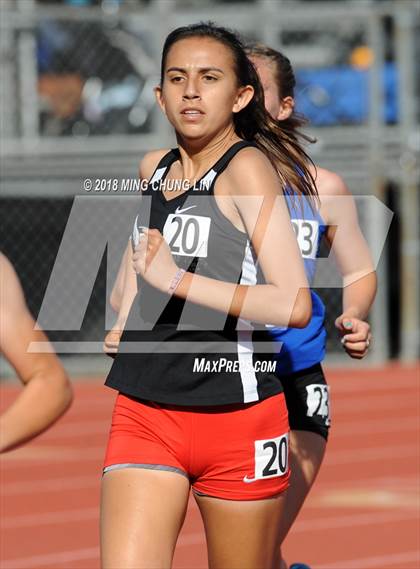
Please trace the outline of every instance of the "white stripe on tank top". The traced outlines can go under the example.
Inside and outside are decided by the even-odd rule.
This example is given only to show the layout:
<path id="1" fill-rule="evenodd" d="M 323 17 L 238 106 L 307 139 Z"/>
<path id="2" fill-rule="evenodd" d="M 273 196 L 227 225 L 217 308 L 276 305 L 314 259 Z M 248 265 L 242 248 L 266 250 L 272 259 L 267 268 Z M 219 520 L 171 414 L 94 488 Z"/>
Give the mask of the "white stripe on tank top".
<path id="1" fill-rule="evenodd" d="M 240 318 L 237 324 L 238 341 L 237 346 L 240 373 L 244 395 L 244 404 L 259 400 L 258 390 L 257 388 L 258 384 L 253 365 L 253 356 L 254 350 L 252 336 L 254 329 L 250 321 Z M 243 285 L 255 285 L 257 282 L 257 271 L 252 250 L 252 246 L 248 240 L 242 265 L 242 272 L 240 282 Z"/>

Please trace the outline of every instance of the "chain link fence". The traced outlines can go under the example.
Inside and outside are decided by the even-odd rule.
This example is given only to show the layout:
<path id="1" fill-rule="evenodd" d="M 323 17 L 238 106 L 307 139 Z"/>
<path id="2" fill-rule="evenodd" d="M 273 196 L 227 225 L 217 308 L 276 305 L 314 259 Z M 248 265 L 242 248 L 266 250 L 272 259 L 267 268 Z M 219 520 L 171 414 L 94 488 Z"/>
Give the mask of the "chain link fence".
<path id="1" fill-rule="evenodd" d="M 165 35 L 176 26 L 207 19 L 239 30 L 247 40 L 260 41 L 285 52 L 295 67 L 297 79 L 296 106 L 310 121 L 309 130 L 319 141 L 309 150 L 317 163 L 343 175 L 354 195 L 374 194 L 384 199 L 388 181 L 396 187 L 419 184 L 414 159 L 417 141 L 413 128 L 402 131 L 401 94 L 406 88 L 397 40 L 398 4 L 412 17 L 409 39 L 413 50 L 418 50 L 418 16 L 413 2 L 387 2 L 387 8 L 370 6 L 349 12 L 346 3 L 254 2 L 198 2 L 115 0 L 69 0 L 63 2 L 22 0 L 18 3 L 2 0 L 1 69 L 5 81 L 1 81 L 3 187 L 2 202 L 2 248 L 14 264 L 22 280 L 31 310 L 38 314 L 75 196 L 82 193 L 82 179 L 135 177 L 138 160 L 147 149 L 173 144 L 169 130 L 156 108 L 153 91 L 159 76 L 159 55 Z M 54 332 L 53 339 L 74 339 L 78 341 L 101 341 L 105 329 L 106 262 L 103 258 L 81 332 Z M 385 264 L 381 264 L 384 285 L 373 320 L 374 332 L 378 337 L 377 359 L 388 356 L 387 312 L 391 298 Z M 335 288 L 319 290 L 327 305 L 328 348 L 331 354 L 343 354 L 333 323 L 341 311 L 341 291 Z M 367 236 L 373 237 L 368 212 L 361 212 L 361 226 Z M 411 100 L 413 126 L 418 120 L 418 109 Z M 418 91 L 418 74 L 413 73 L 412 92 Z"/>
<path id="2" fill-rule="evenodd" d="M 363 12 L 347 18 L 346 22 L 340 21 L 341 11 L 335 16 L 330 4 L 323 5 L 316 18 L 311 18 L 305 5 L 298 3 L 289 9 L 272 0 L 246 3 L 240 17 L 233 19 L 230 3 L 217 3 L 214 11 L 206 9 L 212 2 L 201 1 L 202 10 L 186 10 L 188 3 L 166 0 L 146 3 L 126 0 L 68 0 L 64 2 L 37 2 L 29 0 L 17 4 L 4 0 L 2 10 L 4 36 L 1 43 L 2 71 L 8 80 L 3 89 L 4 110 L 2 135 L 5 139 L 24 136 L 49 137 L 84 137 L 151 133 L 156 130 L 153 87 L 158 81 L 160 48 L 167 31 L 177 25 L 210 18 L 238 29 L 246 39 L 262 41 L 285 52 L 293 63 L 297 77 L 296 97 L 298 110 L 306 115 L 313 126 L 331 126 L 367 124 L 369 117 L 369 82 L 372 75 L 369 71 L 374 58 L 370 23 Z M 384 124 L 395 124 L 398 120 L 398 70 L 396 64 L 395 25 L 393 15 L 378 13 L 377 23 L 384 50 L 381 84 L 384 90 Z M 261 22 L 256 27 L 251 8 L 261 12 Z M 33 80 L 32 93 L 25 90 Z"/>

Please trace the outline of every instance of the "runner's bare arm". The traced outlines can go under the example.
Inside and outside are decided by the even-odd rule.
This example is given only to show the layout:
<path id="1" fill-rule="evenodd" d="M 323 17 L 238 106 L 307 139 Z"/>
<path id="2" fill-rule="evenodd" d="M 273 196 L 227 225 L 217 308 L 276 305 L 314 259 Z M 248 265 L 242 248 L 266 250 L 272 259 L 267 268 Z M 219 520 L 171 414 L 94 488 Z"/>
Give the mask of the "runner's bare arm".
<path id="1" fill-rule="evenodd" d="M 130 260 L 131 245 L 131 241 L 130 239 L 123 255 L 117 275 L 110 297 L 110 304 L 114 311 L 118 312 L 120 308 L 123 294 L 125 278 L 126 274 L 127 264 Z"/>
<path id="2" fill-rule="evenodd" d="M 343 311 L 350 312 L 356 317 L 362 319 L 366 317 L 373 302 L 376 291 L 376 275 L 369 249 L 360 229 L 355 204 L 351 194 L 341 177 L 329 171 L 327 176 L 323 173 L 319 187 L 321 202 L 321 213 L 329 228 L 327 236 L 343 277 L 344 294 L 343 299 Z"/>
<path id="3" fill-rule="evenodd" d="M 132 246 L 131 239 L 124 255 L 125 260 L 124 275 L 124 281 L 122 284 L 121 296 L 119 304 L 118 316 L 114 325 L 110 331 L 105 336 L 103 347 L 104 352 L 108 354 L 114 354 L 118 352 L 118 348 L 121 336 L 124 329 L 131 306 L 138 290 L 137 283 L 137 276 L 132 265 Z"/>
<path id="4" fill-rule="evenodd" d="M 322 204 L 321 209 L 322 216 L 329 226 L 327 237 L 343 277 L 343 298 L 342 313 L 336 318 L 336 325 L 343 337 L 344 347 L 351 357 L 360 358 L 366 355 L 371 337 L 369 324 L 365 321 L 375 298 L 377 285 L 377 279 L 376 274 L 368 246 L 359 227 L 357 212 L 353 198 L 341 177 L 331 172 L 322 171 L 318 187 Z"/>
<path id="5" fill-rule="evenodd" d="M 6 358 L 14 368 L 18 376 L 24 385 L 24 389 L 13 403 L 0 417 L 0 452 L 9 450 L 31 439 L 43 431 L 61 416 L 70 405 L 72 398 L 72 390 L 66 374 L 57 356 L 53 353 L 27 353 L 30 342 L 48 342 L 45 334 L 39 330 L 34 330 L 35 323 L 27 308 L 22 289 L 14 269 L 6 257 L 0 254 L 0 269 L 1 281 L 0 304 L 1 317 L 0 332 L 0 349 Z"/>

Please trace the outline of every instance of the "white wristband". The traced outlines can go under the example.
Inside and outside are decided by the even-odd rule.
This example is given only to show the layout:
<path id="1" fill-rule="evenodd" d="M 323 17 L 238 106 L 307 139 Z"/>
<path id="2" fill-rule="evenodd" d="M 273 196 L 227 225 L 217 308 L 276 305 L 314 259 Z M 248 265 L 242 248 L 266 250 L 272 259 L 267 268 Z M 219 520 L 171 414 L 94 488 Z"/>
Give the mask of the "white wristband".
<path id="1" fill-rule="evenodd" d="M 172 280 L 168 289 L 168 294 L 172 295 L 174 293 L 183 277 L 186 271 L 183 269 L 178 269 L 175 275 Z"/>

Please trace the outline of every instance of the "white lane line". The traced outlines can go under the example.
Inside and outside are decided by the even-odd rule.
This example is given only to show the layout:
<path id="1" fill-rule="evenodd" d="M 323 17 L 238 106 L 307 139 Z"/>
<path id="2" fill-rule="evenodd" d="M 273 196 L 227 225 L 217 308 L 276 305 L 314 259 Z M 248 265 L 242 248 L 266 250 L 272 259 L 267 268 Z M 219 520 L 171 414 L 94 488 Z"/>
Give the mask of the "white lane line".
<path id="1" fill-rule="evenodd" d="M 380 378 L 366 380 L 366 377 L 361 374 L 359 376 L 350 379 L 346 378 L 333 377 L 332 381 L 333 393 L 354 395 L 356 397 L 360 397 L 360 393 L 381 392 L 396 391 L 400 392 L 411 388 L 415 391 L 419 386 L 417 378 L 403 378 L 393 382 L 394 383 L 385 382 Z M 327 381 L 329 380 L 327 370 Z"/>
<path id="2" fill-rule="evenodd" d="M 401 512 L 393 512 L 383 511 L 376 513 L 357 514 L 353 515 L 339 516 L 335 516 L 324 518 L 313 518 L 309 520 L 301 521 L 296 522 L 291 531 L 291 533 L 313 532 L 328 529 L 334 529 L 346 527 L 352 527 L 376 524 L 382 524 L 415 519 L 419 519 L 419 512 L 408 510 Z"/>
<path id="3" fill-rule="evenodd" d="M 33 461 L 30 467 L 44 465 L 49 463 L 66 462 L 72 462 L 76 463 L 81 462 L 85 463 L 87 461 L 101 462 L 105 454 L 105 445 L 94 447 L 72 447 L 37 445 L 25 447 L 7 455 L 1 461 L 1 470 L 7 470 L 17 468 L 21 468 L 21 461 Z"/>
<path id="4" fill-rule="evenodd" d="M 17 451 L 2 459 L 1 470 L 12 470 L 17 468 L 21 468 L 21 461 L 32 461 L 31 468 L 34 466 L 43 466 L 47 464 L 60 462 L 73 463 L 81 462 L 86 463 L 87 461 L 102 464 L 102 460 L 105 452 L 105 446 L 92 447 L 88 448 L 66 448 L 51 446 L 34 446 L 32 447 L 27 447 Z M 339 464 L 345 464 L 353 462 L 360 462 L 373 461 L 388 458 L 393 460 L 396 458 L 406 458 L 419 456 L 418 445 L 405 445 L 398 448 L 381 447 L 371 448 L 365 448 L 349 451 L 329 451 L 325 460 L 324 466 L 329 466 Z"/>
<path id="5" fill-rule="evenodd" d="M 339 418 L 334 425 L 333 436 L 341 436 L 350 435 L 354 433 L 363 433 L 361 434 L 376 432 L 380 433 L 397 432 L 418 428 L 420 424 L 420 418 L 415 414 L 411 417 L 403 417 L 395 419 L 381 419 L 365 420 L 361 423 L 355 424 L 349 421 L 340 423 Z M 78 438 L 79 435 L 85 439 L 87 433 L 108 436 L 110 425 L 103 421 L 93 420 L 91 421 L 79 421 L 72 424 L 64 424 L 55 426 L 54 429 L 48 431 L 37 440 L 40 441 L 50 442 L 70 438 Z"/>
<path id="6" fill-rule="evenodd" d="M 46 525 L 68 523 L 79 521 L 91 520 L 99 518 L 99 507 L 98 507 L 75 510 L 69 510 L 53 512 L 48 512 L 35 514 L 19 515 L 7 517 L 3 518 L 1 524 L 2 530 L 7 529 L 13 529 L 25 527 Z"/>
<path id="7" fill-rule="evenodd" d="M 419 404 L 418 397 L 408 397 L 404 394 L 399 396 L 395 394 L 391 394 L 387 396 L 382 395 L 380 396 L 376 395 L 370 396 L 359 394 L 357 399 L 351 399 L 348 397 L 341 399 L 335 399 L 332 391 L 332 400 L 333 412 L 339 415 L 346 413 L 357 415 L 361 412 L 370 412 L 375 411 L 382 412 L 386 410 L 390 410 L 395 413 L 396 410 L 414 408 L 419 409 Z"/>
<path id="8" fill-rule="evenodd" d="M 316 493 L 325 489 L 329 491 L 333 490 L 333 491 L 345 488 L 353 491 L 362 489 L 366 490 L 370 489 L 401 490 L 401 489 L 414 491 L 419 489 L 417 474 L 411 474 L 406 476 L 392 477 L 374 477 L 355 480 L 351 478 L 336 480 L 334 482 L 318 480 L 316 483 Z"/>
<path id="9" fill-rule="evenodd" d="M 58 446 L 35 445 L 20 449 L 2 458 L 1 470 L 9 470 L 15 468 L 20 468 L 20 461 L 33 461 L 41 465 L 59 461 L 64 462 L 93 461 L 100 462 L 104 456 L 105 450 L 105 445 L 81 449 L 76 447 L 65 448 Z M 390 448 L 361 449 L 357 451 L 329 451 L 326 463 L 332 463 L 336 464 L 349 461 L 342 457 L 347 455 L 352 458 L 362 458 L 368 460 L 376 460 L 376 458 L 384 458 L 388 456 L 398 457 L 402 458 L 410 456 L 415 456 L 419 454 L 418 452 L 412 452 L 412 449 L 418 449 L 418 447 L 410 447 L 406 446 L 395 449 L 388 449 Z M 388 433 L 395 430 L 385 426 L 383 430 L 378 424 L 375 430 L 374 426 L 371 430 L 364 427 L 360 429 L 360 432 L 367 432 Z M 334 437 L 347 436 L 358 433 L 357 429 L 349 430 L 343 433 L 338 426 L 337 432 L 334 433 Z M 395 432 L 399 432 L 410 429 L 411 420 L 407 420 L 407 422 L 402 424 L 401 428 L 396 428 Z M 336 457 L 340 452 L 341 458 Z"/>
<path id="10" fill-rule="evenodd" d="M 110 422 L 95 420 L 88 421 L 78 421 L 72 424 L 65 424 L 57 426 L 50 430 L 41 436 L 43 440 L 60 440 L 63 438 L 71 438 L 81 436 L 85 438 L 88 434 L 90 436 L 93 434 L 98 435 L 102 434 L 106 436 L 109 432 L 110 428 Z"/>
<path id="11" fill-rule="evenodd" d="M 368 525 L 374 523 L 385 523 L 409 519 L 415 519 L 419 517 L 418 510 L 413 510 L 394 511 L 383 511 L 372 513 L 350 515 L 319 518 L 313 518 L 307 521 L 298 521 L 295 525 L 293 531 L 317 531 L 322 529 L 340 527 L 346 527 L 354 525 Z M 53 524 L 63 524 L 81 521 L 96 520 L 99 516 L 99 505 L 98 507 L 75 510 L 69 510 L 12 516 L 8 517 L 4 516 L 1 524 L 2 530 Z M 188 511 L 192 508 L 194 504 L 190 501 L 188 507 Z M 318 509 L 321 507 L 318 504 L 310 509 Z"/>
<path id="12" fill-rule="evenodd" d="M 75 550 L 58 552 L 22 558 L 18 558 L 9 560 L 4 560 L 1 565 L 2 569 L 29 569 L 51 565 L 56 567 L 60 563 L 65 563 L 83 560 L 94 559 L 99 559 L 99 547 L 92 547 Z"/>
<path id="13" fill-rule="evenodd" d="M 319 531 L 328 529 L 397 522 L 413 518 L 418 515 L 408 512 L 403 514 L 388 513 L 355 515 L 324 518 L 317 518 L 295 524 L 293 531 L 297 533 Z M 52 553 L 48 554 L 2 561 L 2 569 L 29 569 L 51 565 L 56 566 L 60 563 L 64 563 L 86 559 L 99 558 L 99 548 L 86 548 L 78 550 Z M 26 522 L 31 521 L 32 526 L 41 523 L 69 521 L 78 521 L 82 519 L 89 519 L 97 517 L 97 509 L 95 508 L 65 514 L 65 518 L 54 515 L 49 514 L 48 522 L 46 516 L 32 516 L 30 521 L 28 516 L 19 516 L 19 518 L 26 518 Z M 186 533 L 180 536 L 177 546 L 181 547 L 204 543 L 204 532 L 196 532 L 190 534 Z M 391 557 L 387 556 L 383 558 L 368 558 L 368 562 L 375 562 L 371 565 L 356 565 L 354 569 L 375 567 L 382 561 L 387 560 Z M 353 569 L 352 565 L 331 564 L 318 569 Z M 16 524 L 12 527 L 23 527 Z M 410 561 L 418 559 L 410 557 Z M 351 560 L 344 563 L 353 563 Z M 404 562 L 400 558 L 398 562 Z"/>
<path id="14" fill-rule="evenodd" d="M 107 396 L 105 396 L 99 392 L 93 392 L 89 394 L 81 393 L 76 390 L 75 397 L 75 401 L 71 409 L 72 409 L 71 413 L 73 414 L 79 410 L 92 409 L 101 409 L 105 410 L 112 409 L 112 407 L 115 402 L 115 398 L 111 399 Z M 68 418 L 72 416 L 70 415 Z"/>
<path id="15" fill-rule="evenodd" d="M 41 478 L 40 480 L 13 482 L 7 483 L 3 482 L 2 487 L 2 495 L 6 496 L 30 494 L 35 491 L 55 492 L 65 489 L 76 489 L 92 487 L 100 483 L 101 469 L 99 468 L 96 477 L 95 475 L 79 477 L 74 476 L 48 478 Z M 375 485 L 379 487 L 384 484 L 388 487 L 390 486 L 397 487 L 401 484 L 406 485 L 408 481 L 414 481 L 414 484 L 418 485 L 417 477 L 411 475 L 395 478 L 383 478 L 374 477 L 356 481 L 351 478 L 336 480 L 333 485 L 335 487 L 345 485 L 353 487 L 368 486 Z M 329 448 L 325 462 L 332 462 L 337 453 L 351 453 L 357 451 L 340 451 Z M 401 422 L 404 427 L 411 425 L 411 419 L 405 420 L 395 420 L 396 424 Z M 357 425 L 353 425 L 349 422 L 346 426 L 356 434 L 358 433 Z M 381 424 L 371 421 L 368 425 L 367 431 L 372 433 L 374 425 Z M 321 486 L 325 485 L 331 488 L 331 482 L 323 483 L 321 480 L 317 482 L 317 489 Z M 339 426 L 336 432 L 332 433 L 334 437 L 341 435 L 341 426 Z M 35 449 L 40 448 L 33 446 L 31 456 L 35 454 Z M 2 457 L 1 470 L 5 466 L 4 459 Z M 364 425 L 361 425 L 360 432 L 365 432 Z M 57 452 L 54 446 L 54 450 L 49 452 Z M 355 457 L 351 454 L 351 461 Z M 38 457 L 38 452 L 36 456 L 33 456 L 34 459 Z M 20 468 L 19 464 L 14 465 Z M 341 455 L 339 460 L 342 460 Z"/>
<path id="16" fill-rule="evenodd" d="M 373 513 L 357 514 L 341 516 L 318 517 L 303 521 L 298 521 L 295 525 L 293 531 L 300 532 L 313 531 L 317 531 L 329 528 L 347 527 L 351 526 L 376 524 L 415 519 L 419 517 L 418 511 L 408 510 L 402 511 L 382 511 Z M 94 507 L 76 510 L 70 510 L 4 517 L 2 521 L 2 530 L 54 524 L 63 524 L 84 521 L 97 520 L 99 517 L 99 507 Z M 190 502 L 189 509 L 192 507 Z"/>
<path id="17" fill-rule="evenodd" d="M 420 566 L 420 550 L 415 551 L 410 551 L 402 553 L 391 554 L 380 556 L 373 556 L 364 558 L 349 560 L 337 561 L 332 563 L 315 565 L 315 569 L 368 569 L 381 568 L 384 566 L 400 566 L 401 563 L 405 563 L 418 562 L 418 566 Z"/>
<path id="18" fill-rule="evenodd" d="M 60 492 L 64 490 L 69 490 L 96 487 L 99 487 L 100 481 L 100 472 L 97 477 L 93 476 L 73 477 L 58 478 L 50 479 L 44 479 L 37 481 L 25 481 L 3 484 L 2 491 L 2 497 L 37 493 L 38 494 L 42 492 L 45 493 Z"/>
<path id="19" fill-rule="evenodd" d="M 77 550 L 65 551 L 8 560 L 2 561 L 1 566 L 2 569 L 34 569 L 40 567 L 52 566 L 57 567 L 62 563 L 66 563 L 91 559 L 99 559 L 100 552 L 98 547 L 91 547 Z M 177 547 L 183 547 L 205 543 L 204 531 L 199 533 L 183 534 L 178 540 Z"/>
<path id="20" fill-rule="evenodd" d="M 3 484 L 1 493 L 3 497 L 20 495 L 33 494 L 60 492 L 64 490 L 68 490 L 99 487 L 100 483 L 100 472 L 97 477 L 93 476 L 53 478 L 54 479 L 43 479 L 39 481 L 24 481 L 7 483 Z M 418 479 L 414 476 L 408 476 L 404 477 L 392 478 L 387 477 L 377 478 L 368 478 L 356 481 L 352 479 L 340 479 L 340 481 L 334 481 L 333 485 L 329 482 L 318 481 L 316 487 L 317 493 L 326 489 L 331 492 L 331 489 L 338 490 L 343 487 L 349 491 L 366 490 L 401 490 L 401 489 L 414 491 L 418 489 Z"/>
<path id="21" fill-rule="evenodd" d="M 95 520 L 99 520 L 99 512 L 100 508 L 98 503 L 97 507 L 86 508 L 75 510 L 64 510 L 53 512 L 47 512 L 35 514 L 27 514 L 11 516 L 6 516 L 4 512 L 1 522 L 1 530 L 11 530 L 19 528 L 55 524 L 64 524 L 84 521 Z M 194 507 L 194 502 L 190 500 L 187 507 L 188 512 Z"/>
<path id="22" fill-rule="evenodd" d="M 97 547 L 83 549 L 51 553 L 47 554 L 2 561 L 2 569 L 33 569 L 52 565 L 56 567 L 61 563 L 66 563 L 74 561 L 93 559 L 99 559 L 99 548 Z M 373 569 L 385 565 L 394 565 L 406 562 L 410 562 L 419 561 L 420 551 L 411 551 L 399 554 L 392 554 L 381 556 L 374 556 L 350 560 L 339 561 L 315 566 L 315 569 L 361 569 Z M 180 537 L 176 546 L 180 547 L 204 543 L 204 532 L 199 533 L 187 534 Z"/>
<path id="23" fill-rule="evenodd" d="M 393 491 L 375 488 L 367 489 L 346 488 L 340 491 L 336 489 L 317 494 L 311 497 L 311 502 L 313 507 L 324 508 L 342 508 L 348 511 L 360 509 L 373 508 L 377 510 L 401 511 L 407 509 L 415 509 L 420 512 L 419 493 L 417 487 L 410 490 L 406 488 L 396 489 Z"/>
<path id="24" fill-rule="evenodd" d="M 419 457 L 419 451 L 418 446 L 414 444 L 415 445 L 402 445 L 397 448 L 391 446 L 385 446 L 370 448 L 364 448 L 347 451 L 336 451 L 328 453 L 324 462 L 323 468 L 330 466 L 341 464 L 357 463 L 361 463 L 387 459 L 395 464 L 395 459 L 400 458 Z"/>
<path id="25" fill-rule="evenodd" d="M 363 421 L 363 423 L 356 423 L 352 422 L 340 423 L 339 420 L 334 425 L 332 435 L 336 437 L 350 436 L 356 434 L 369 434 L 369 436 L 374 433 L 376 434 L 409 431 L 415 432 L 414 429 L 418 429 L 420 425 L 420 421 L 419 417 L 414 416 L 412 417 L 406 417 L 392 420 L 388 418 L 385 422 L 383 419 L 377 420 Z"/>

